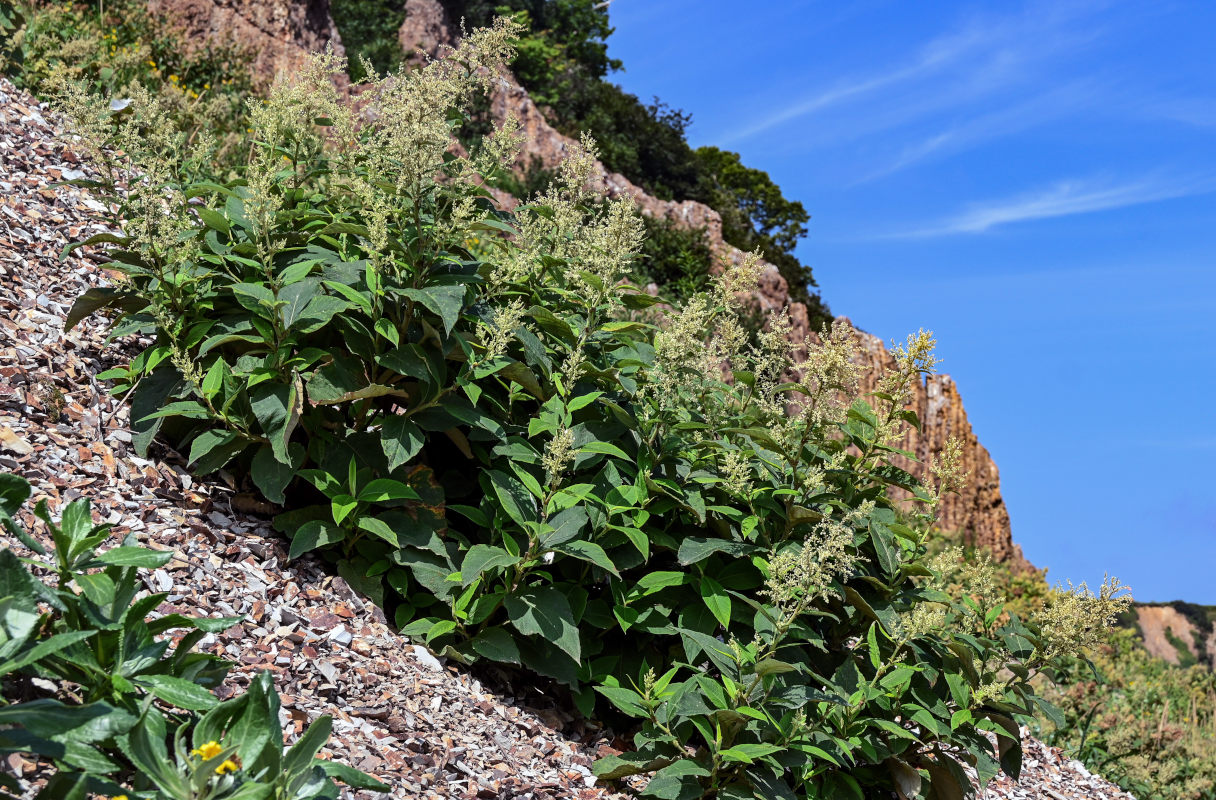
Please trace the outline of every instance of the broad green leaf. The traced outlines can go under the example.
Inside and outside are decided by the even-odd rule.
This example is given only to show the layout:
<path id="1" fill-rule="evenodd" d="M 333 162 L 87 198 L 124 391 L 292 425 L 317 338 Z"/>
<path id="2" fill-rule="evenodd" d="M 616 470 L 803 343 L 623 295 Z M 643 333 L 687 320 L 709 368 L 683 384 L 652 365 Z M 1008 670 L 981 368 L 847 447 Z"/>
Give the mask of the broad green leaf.
<path id="1" fill-rule="evenodd" d="M 554 548 L 564 544 L 578 537 L 588 522 L 588 515 L 586 509 L 579 504 L 566 509 L 554 515 L 548 523 L 552 530 L 541 534 L 540 540 L 541 546 L 547 548 Z"/>
<path id="2" fill-rule="evenodd" d="M 99 606 L 107 606 L 113 602 L 115 597 L 116 587 L 112 579 L 104 573 L 79 573 L 73 576 L 76 583 L 88 599 Z"/>
<path id="3" fill-rule="evenodd" d="M 566 596 L 556 588 L 544 587 L 524 591 L 506 598 L 505 605 L 511 624 L 526 636 L 539 636 L 555 645 L 577 662 L 581 660 L 581 647 L 578 630 L 574 623 L 574 616 Z"/>
<path id="4" fill-rule="evenodd" d="M 445 334 L 450 334 L 458 319 L 463 306 L 466 287 L 462 285 L 433 285 L 422 289 L 406 289 L 402 291 L 403 295 L 419 303 L 440 317 L 443 324 Z"/>
<path id="5" fill-rule="evenodd" d="M 331 524 L 317 520 L 313 520 L 302 525 L 291 537 L 291 545 L 289 553 L 289 559 L 294 559 L 308 552 L 343 540 L 345 535 L 341 528 Z"/>
<path id="6" fill-rule="evenodd" d="M 136 679 L 136 683 L 147 687 L 153 695 L 165 702 L 183 709 L 196 711 L 207 710 L 217 705 L 218 701 L 210 691 L 191 681 L 169 675 L 157 675 L 142 675 Z"/>
<path id="7" fill-rule="evenodd" d="M 383 478 L 379 478 L 371 481 L 359 491 L 358 499 L 362 502 L 383 502 L 399 500 L 417 500 L 421 499 L 415 489 L 399 481 Z"/>
<path id="8" fill-rule="evenodd" d="M 499 470 L 492 470 L 485 474 L 495 495 L 499 500 L 502 508 L 512 520 L 521 526 L 530 521 L 535 521 L 537 510 L 535 498 L 531 494 L 517 478 Z"/>
<path id="9" fill-rule="evenodd" d="M 593 564 L 619 577 L 619 573 L 615 565 L 601 546 L 592 542 L 580 540 L 576 540 L 554 547 L 557 551 Z"/>
<path id="10" fill-rule="evenodd" d="M 474 650 L 480 655 L 495 662 L 517 664 L 521 663 L 519 647 L 512 636 L 507 631 L 500 627 L 491 627 L 481 631 L 472 639 L 471 644 Z"/>
<path id="11" fill-rule="evenodd" d="M 604 696 L 615 706 L 629 716 L 634 717 L 645 718 L 647 714 L 643 706 L 643 698 L 638 693 L 624 687 L 596 686 L 595 690 Z"/>
<path id="12" fill-rule="evenodd" d="M 729 629 L 731 616 L 731 598 L 720 584 L 710 577 L 703 575 L 700 579 L 700 593 L 703 601 L 720 624 L 725 628 Z"/>
<path id="13" fill-rule="evenodd" d="M 722 552 L 735 556 L 747 555 L 760 551 L 757 546 L 746 543 L 721 539 L 698 537 L 687 537 L 680 544 L 677 554 L 677 558 L 680 564 L 686 566 L 702 561 L 715 553 Z"/>
<path id="14" fill-rule="evenodd" d="M 105 564 L 119 566 L 131 566 L 150 569 L 154 569 L 162 566 L 172 559 L 173 555 L 171 552 L 153 550 L 137 546 L 119 546 L 108 550 L 98 555 L 97 560 Z"/>
<path id="15" fill-rule="evenodd" d="M 520 558 L 512 555 L 506 550 L 500 547 L 483 544 L 476 544 L 467 551 L 461 569 L 462 586 L 468 586 L 485 572 L 491 569 L 513 566 L 519 562 Z"/>
<path id="16" fill-rule="evenodd" d="M 209 430 L 200 434 L 192 441 L 188 460 L 200 475 L 208 474 L 222 467 L 246 447 L 247 442 L 231 431 Z"/>
<path id="17" fill-rule="evenodd" d="M 251 478 L 269 502 L 282 505 L 285 501 L 284 491 L 295 475 L 295 465 L 303 464 L 304 452 L 302 445 L 294 443 L 289 446 L 290 463 L 279 462 L 271 445 L 262 445 L 255 454 L 251 464 Z"/>

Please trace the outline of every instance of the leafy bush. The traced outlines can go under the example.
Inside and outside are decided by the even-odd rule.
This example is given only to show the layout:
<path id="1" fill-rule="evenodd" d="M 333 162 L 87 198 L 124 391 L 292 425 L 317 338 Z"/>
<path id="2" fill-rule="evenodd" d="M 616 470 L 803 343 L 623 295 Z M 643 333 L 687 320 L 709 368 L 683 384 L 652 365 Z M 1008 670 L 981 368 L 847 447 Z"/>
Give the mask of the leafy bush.
<path id="1" fill-rule="evenodd" d="M 20 48 L 16 46 L 16 37 L 19 31 L 24 27 L 25 21 L 23 12 L 9 0 L 0 0 L 0 72 L 6 72 L 20 65 L 22 54 Z"/>
<path id="2" fill-rule="evenodd" d="M 714 260 L 704 228 L 692 229 L 679 226 L 668 220 L 645 216 L 643 220 L 645 228 L 645 236 L 640 253 L 640 271 L 648 281 L 652 281 L 678 299 L 686 299 L 706 290 L 710 284 L 710 277 Z"/>
<path id="3" fill-rule="evenodd" d="M 569 686 L 581 710 L 637 718 L 636 752 L 599 762 L 602 779 L 654 772 L 645 793 L 657 797 L 866 797 L 879 790 L 953 797 L 967 790 L 960 758 L 986 777 L 1019 769 L 1018 720 L 1043 705 L 1029 678 L 1100 625 L 1110 597 L 1077 596 L 1039 625 L 945 592 L 925 563 L 927 534 L 940 495 L 959 483 L 956 447 L 934 468 L 927 486 L 887 462 L 902 426 L 918 422 L 905 408 L 913 383 L 933 368 L 932 338 L 923 332 L 895 351 L 898 367 L 869 399 L 854 399 L 859 380 L 853 332 L 840 323 L 817 341 L 792 342 L 787 318 L 775 315 L 751 345 L 734 300 L 754 289 L 761 262 L 754 256 L 732 265 L 654 325 L 639 315 L 658 301 L 626 282 L 642 240 L 642 224 L 627 198 L 605 203 L 585 189 L 596 156 L 589 142 L 572 154 L 547 190 L 511 215 L 494 208 L 482 181 L 516 158 L 513 126 L 492 133 L 473 156 L 454 156 L 449 146 L 469 103 L 509 55 L 513 26 L 505 20 L 468 36 L 454 56 L 364 88 L 361 124 L 327 79 L 343 65 L 327 56 L 251 113 L 257 144 L 241 182 L 199 182 L 161 146 L 146 154 L 130 133 L 153 108 L 135 108 L 111 127 L 82 122 L 85 134 L 116 137 L 143 179 L 109 186 L 125 235 L 101 238 L 124 282 L 80 297 L 68 324 L 102 307 L 118 310 L 113 335 L 146 335 L 153 342 L 126 367 L 107 374 L 130 399 L 139 448 L 160 434 L 202 475 L 223 468 L 288 509 L 275 522 L 291 539 L 292 558 L 316 550 L 419 640 L 459 661 L 515 663 Z M 897 507 L 890 486 L 912 493 L 914 508 Z"/>
<path id="4" fill-rule="evenodd" d="M 165 119 L 193 139 L 215 139 L 221 153 L 232 154 L 245 132 L 241 125 L 246 101 L 257 93 L 250 66 L 251 53 L 219 36 L 201 43 L 188 40 L 178 23 L 163 15 L 150 12 L 143 0 L 113 0 L 96 7 L 85 4 L 36 2 L 25 7 L 26 25 L 15 36 L 15 59 L 9 69 L 16 84 L 42 96 L 59 96 L 66 82 L 87 82 L 108 101 L 127 98 L 136 90 L 155 93 L 172 113 Z M 2 38 L 4 12 L 0 10 L 0 34 Z"/>
<path id="5" fill-rule="evenodd" d="M 131 535 L 118 546 L 99 550 L 112 537 L 108 525 L 94 525 L 87 500 L 70 503 L 56 526 L 42 500 L 34 511 L 47 527 L 54 545 L 50 563 L 33 562 L 55 579 L 41 582 L 8 547 L 0 551 L 0 671 L 4 703 L 0 708 L 0 754 L 30 754 L 46 767 L 40 798 L 84 797 L 86 793 L 112 795 L 129 794 L 149 800 L 195 800 L 227 798 L 338 798 L 333 776 L 357 788 L 386 788 L 357 770 L 314 757 L 329 737 L 330 718 L 320 717 L 286 753 L 278 717 L 279 700 L 267 672 L 257 676 L 245 694 L 221 703 L 209 691 L 221 682 L 231 665 L 217 657 L 191 651 L 205 633 L 223 631 L 241 618 L 189 618 L 179 614 L 147 618 L 168 595 L 144 593 L 138 570 L 163 566 L 173 555 L 140 547 Z M 20 526 L 17 514 L 30 495 L 29 484 L 17 476 L 0 474 L 0 525 L 40 556 L 48 555 L 43 545 Z M 15 792 L 20 788 L 12 776 L 0 775 L 0 787 Z M 189 631 L 174 644 L 162 635 L 183 628 Z"/>
<path id="6" fill-rule="evenodd" d="M 350 77 L 357 82 L 365 80 L 368 76 L 362 62 L 365 58 L 376 72 L 383 73 L 396 69 L 407 54 L 403 50 L 397 36 L 404 17 L 401 3 L 393 0 L 333 0 L 330 5 L 330 11 L 349 59 Z"/>

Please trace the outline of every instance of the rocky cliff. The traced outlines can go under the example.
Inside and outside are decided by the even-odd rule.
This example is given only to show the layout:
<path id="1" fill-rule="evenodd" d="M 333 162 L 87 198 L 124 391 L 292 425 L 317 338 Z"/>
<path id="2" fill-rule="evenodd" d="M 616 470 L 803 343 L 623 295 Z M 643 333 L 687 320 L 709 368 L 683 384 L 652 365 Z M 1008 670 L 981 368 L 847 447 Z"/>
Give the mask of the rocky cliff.
<path id="1" fill-rule="evenodd" d="M 964 442 L 963 461 L 971 476 L 965 492 L 944 501 L 942 528 L 962 533 L 968 542 L 987 548 L 1000 560 L 1024 565 L 1020 549 L 1012 542 L 1009 515 L 1000 494 L 998 468 L 971 428 L 957 388 L 948 375 L 938 375 L 919 384 L 912 405 L 924 423 L 921 432 L 911 432 L 902 445 L 923 461 L 942 450 L 949 439 L 956 436 Z M 257 49 L 257 67 L 267 75 L 296 66 L 306 53 L 331 44 L 340 49 L 341 43 L 328 10 L 328 0 L 149 0 L 180 17 L 190 31 L 201 37 L 222 30 Z M 595 179 L 610 197 L 630 196 L 643 213 L 691 228 L 705 228 L 712 249 L 721 258 L 737 260 L 744 255 L 723 240 L 721 217 L 711 207 L 692 201 L 665 201 L 653 198 L 620 174 L 611 172 L 600 164 Z M 509 78 L 502 81 L 491 99 L 491 114 L 498 120 L 515 115 L 527 139 L 527 161 L 535 157 L 548 169 L 564 159 L 574 142 L 553 128 L 522 86 Z M 406 0 L 398 40 L 405 52 L 420 51 L 432 57 L 459 37 L 459 20 L 452 20 L 442 0 Z M 791 300 L 786 282 L 771 265 L 764 273 L 756 300 L 762 311 L 786 310 L 792 323 L 792 335 L 800 342 L 810 331 L 806 306 Z M 892 360 L 879 338 L 861 333 L 861 345 L 872 382 Z M 905 464 L 914 473 L 919 465 Z"/>
<path id="2" fill-rule="evenodd" d="M 1142 636 L 1145 647 L 1151 654 L 1172 664 L 1185 666 L 1197 663 L 1212 667 L 1216 666 L 1216 628 L 1209 617 L 1212 609 L 1188 604 L 1168 604 L 1164 605 L 1139 605 L 1135 607 L 1136 624 Z M 1186 614 L 1179 610 L 1179 606 L 1192 613 Z"/>

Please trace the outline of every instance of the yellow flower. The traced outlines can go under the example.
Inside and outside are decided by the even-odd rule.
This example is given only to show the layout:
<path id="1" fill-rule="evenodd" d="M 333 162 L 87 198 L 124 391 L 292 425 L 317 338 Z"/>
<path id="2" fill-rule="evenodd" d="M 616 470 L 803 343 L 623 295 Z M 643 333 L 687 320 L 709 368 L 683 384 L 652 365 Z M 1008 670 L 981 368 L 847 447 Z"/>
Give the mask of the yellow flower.
<path id="1" fill-rule="evenodd" d="M 219 755 L 224 749 L 215 741 L 209 741 L 191 752 L 196 755 L 200 756 L 203 760 L 209 760 Z"/>
<path id="2" fill-rule="evenodd" d="M 112 797 L 111 800 L 128 800 L 128 797 L 124 794 L 125 795 L 120 795 Z"/>
<path id="3" fill-rule="evenodd" d="M 223 775 L 227 773 L 234 772 L 238 769 L 237 765 L 232 759 L 227 759 L 220 764 L 215 770 L 215 773 L 219 775 Z"/>

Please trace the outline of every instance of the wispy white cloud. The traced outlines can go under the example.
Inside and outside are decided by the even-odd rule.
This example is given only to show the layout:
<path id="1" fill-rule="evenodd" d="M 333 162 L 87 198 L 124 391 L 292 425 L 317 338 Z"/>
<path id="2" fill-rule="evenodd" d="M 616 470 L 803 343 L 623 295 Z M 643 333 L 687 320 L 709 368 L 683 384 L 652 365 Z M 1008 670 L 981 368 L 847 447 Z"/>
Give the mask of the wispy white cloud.
<path id="1" fill-rule="evenodd" d="M 794 99 L 767 115 L 714 137 L 727 145 L 749 138 L 792 121 L 889 91 L 885 94 L 906 111 L 923 114 L 944 104 L 983 97 L 1027 78 L 1033 64 L 1041 64 L 1062 53 L 1072 52 L 1103 34 L 1097 26 L 1075 26 L 1076 18 L 1093 11 L 1093 4 L 1056 3 L 1042 8 L 1034 8 L 1020 16 L 974 20 L 955 31 L 932 39 L 903 64 L 880 72 L 856 77 Z M 861 120 L 864 129 L 873 126 L 872 102 Z M 903 120 L 888 120 L 888 126 Z"/>
<path id="2" fill-rule="evenodd" d="M 1115 183 L 1092 180 L 1065 180 L 1036 191 L 989 203 L 975 205 L 961 213 L 925 227 L 891 235 L 890 238 L 921 238 L 951 235 L 984 233 L 998 227 L 1015 223 L 1103 211 L 1216 191 L 1216 181 L 1209 177 L 1200 179 L 1188 178 L 1174 180 L 1157 177 L 1151 177 L 1129 182 Z"/>
<path id="3" fill-rule="evenodd" d="M 851 185 L 863 184 L 892 174 L 926 160 L 967 149 L 995 138 L 1011 136 L 1067 114 L 1071 114 L 1095 102 L 1097 93 L 1091 80 L 1073 82 L 1039 94 L 1023 102 L 1007 105 L 994 111 L 977 115 L 931 134 L 905 147 L 886 164 L 869 173 Z"/>

